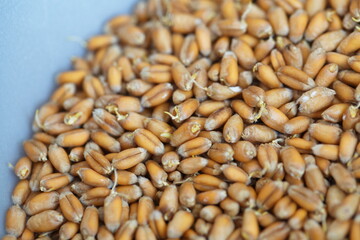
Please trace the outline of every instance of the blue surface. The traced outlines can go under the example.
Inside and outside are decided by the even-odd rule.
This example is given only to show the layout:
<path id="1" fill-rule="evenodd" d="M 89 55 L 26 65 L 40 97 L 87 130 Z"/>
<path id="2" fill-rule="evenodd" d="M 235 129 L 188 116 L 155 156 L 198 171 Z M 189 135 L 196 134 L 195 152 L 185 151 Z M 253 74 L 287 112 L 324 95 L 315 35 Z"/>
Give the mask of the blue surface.
<path id="1" fill-rule="evenodd" d="M 129 13 L 136 0 L 108 0 L 104 1 L 88 0 L 0 0 L 0 140 L 0 180 L 1 184 L 0 191 L 0 237 L 4 236 L 4 222 L 6 210 L 10 205 L 10 195 L 17 180 L 9 168 L 7 163 L 15 164 L 18 158 L 23 155 L 22 142 L 31 137 L 31 124 L 35 110 L 46 101 L 56 86 L 54 78 L 57 73 L 70 68 L 70 58 L 74 56 L 83 56 L 84 50 L 80 45 L 67 39 L 70 35 L 85 39 L 101 32 L 105 21 L 110 18 L 119 14 Z"/>

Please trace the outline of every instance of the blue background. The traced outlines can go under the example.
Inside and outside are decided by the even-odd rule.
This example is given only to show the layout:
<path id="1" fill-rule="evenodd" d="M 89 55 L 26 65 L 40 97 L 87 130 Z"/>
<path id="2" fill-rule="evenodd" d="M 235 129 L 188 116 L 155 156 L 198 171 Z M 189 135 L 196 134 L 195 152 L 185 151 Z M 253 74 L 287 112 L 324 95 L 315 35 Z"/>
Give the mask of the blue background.
<path id="1" fill-rule="evenodd" d="M 85 40 L 93 35 L 101 33 L 106 20 L 119 14 L 130 12 L 136 0 L 106 0 L 102 1 L 88 0 L 0 0 L 0 184 L 0 238 L 4 235 L 4 223 L 6 210 L 11 205 L 10 198 L 12 190 L 17 180 L 14 174 L 8 167 L 8 163 L 15 164 L 18 158 L 24 155 L 22 148 L 22 142 L 32 136 L 31 125 L 34 113 L 37 108 L 46 102 L 56 85 L 54 78 L 56 74 L 70 68 L 70 59 L 74 56 L 83 56 L 84 50 L 79 44 L 68 40 L 68 36 L 75 36 Z"/>

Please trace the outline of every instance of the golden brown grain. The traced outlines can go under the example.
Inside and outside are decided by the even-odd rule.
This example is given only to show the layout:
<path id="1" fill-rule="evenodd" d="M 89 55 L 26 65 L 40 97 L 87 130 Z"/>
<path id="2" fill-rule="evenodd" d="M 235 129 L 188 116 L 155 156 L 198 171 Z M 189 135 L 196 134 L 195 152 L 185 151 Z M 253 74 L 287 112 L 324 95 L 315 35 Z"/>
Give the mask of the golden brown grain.
<path id="1" fill-rule="evenodd" d="M 56 75 L 57 88 L 46 103 L 36 111 L 32 126 L 34 135 L 23 143 L 24 154 L 12 169 L 20 180 L 13 190 L 12 205 L 7 212 L 5 239 L 159 239 L 318 239 L 359 239 L 360 119 L 360 93 L 359 34 L 360 0 L 329 1 L 321 0 L 216 0 L 150 0 L 137 3 L 133 14 L 115 16 L 105 24 L 104 32 L 88 39 L 85 46 L 88 53 L 83 57 L 72 57 L 72 68 Z"/>

